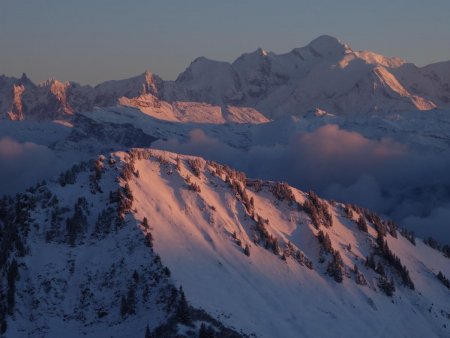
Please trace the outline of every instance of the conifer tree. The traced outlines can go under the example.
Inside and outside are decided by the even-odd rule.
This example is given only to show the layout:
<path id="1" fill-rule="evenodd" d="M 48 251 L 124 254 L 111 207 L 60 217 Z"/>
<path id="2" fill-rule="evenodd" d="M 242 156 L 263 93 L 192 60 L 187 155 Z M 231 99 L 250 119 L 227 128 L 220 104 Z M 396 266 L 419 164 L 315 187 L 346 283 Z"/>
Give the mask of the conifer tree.
<path id="1" fill-rule="evenodd" d="M 177 306 L 176 315 L 179 321 L 184 324 L 188 326 L 191 322 L 190 311 L 183 289 L 180 285 L 179 292 L 179 298 Z"/>
<path id="2" fill-rule="evenodd" d="M 250 256 L 250 249 L 248 244 L 247 243 L 244 249 L 244 251 L 245 255 Z"/>
<path id="3" fill-rule="evenodd" d="M 145 337 L 143 338 L 152 338 L 152 334 L 151 333 L 148 325 L 146 326 Z"/>

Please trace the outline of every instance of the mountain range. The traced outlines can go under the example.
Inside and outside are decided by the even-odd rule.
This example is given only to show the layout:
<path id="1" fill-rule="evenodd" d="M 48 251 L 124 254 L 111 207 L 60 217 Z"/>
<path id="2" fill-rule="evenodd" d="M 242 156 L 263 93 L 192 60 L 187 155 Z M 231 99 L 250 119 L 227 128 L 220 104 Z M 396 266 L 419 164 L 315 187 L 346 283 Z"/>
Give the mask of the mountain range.
<path id="1" fill-rule="evenodd" d="M 349 46 L 330 36 L 321 36 L 304 47 L 296 48 L 286 54 L 276 54 L 259 49 L 254 52 L 244 54 L 231 63 L 215 61 L 202 57 L 195 59 L 175 81 L 166 81 L 148 71 L 130 79 L 104 82 L 94 87 L 70 82 L 63 83 L 54 79 L 35 85 L 25 74 L 20 78 L 0 76 L 0 112 L 5 119 L 20 120 L 27 118 L 42 119 L 69 119 L 75 112 L 90 111 L 96 107 L 106 107 L 119 104 L 137 107 L 157 117 L 169 120 L 201 122 L 193 111 L 200 109 L 208 111 L 210 120 L 217 123 L 232 122 L 258 122 L 293 115 L 303 116 L 309 112 L 324 111 L 330 114 L 346 116 L 413 111 L 424 111 L 450 107 L 450 62 L 435 63 L 424 67 L 418 67 L 399 58 L 391 58 L 369 51 L 355 51 Z"/>

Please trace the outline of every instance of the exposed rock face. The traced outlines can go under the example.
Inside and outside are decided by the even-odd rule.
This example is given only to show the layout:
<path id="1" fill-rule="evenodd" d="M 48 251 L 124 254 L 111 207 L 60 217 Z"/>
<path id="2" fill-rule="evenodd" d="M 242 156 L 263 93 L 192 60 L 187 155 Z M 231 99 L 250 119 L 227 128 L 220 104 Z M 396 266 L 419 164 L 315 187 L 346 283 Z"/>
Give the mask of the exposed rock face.
<path id="1" fill-rule="evenodd" d="M 22 100 L 22 96 L 26 88 L 22 85 L 13 85 L 12 92 L 12 99 L 11 103 L 10 108 L 7 113 L 8 117 L 12 120 L 23 120 L 24 118 L 23 105 Z"/>

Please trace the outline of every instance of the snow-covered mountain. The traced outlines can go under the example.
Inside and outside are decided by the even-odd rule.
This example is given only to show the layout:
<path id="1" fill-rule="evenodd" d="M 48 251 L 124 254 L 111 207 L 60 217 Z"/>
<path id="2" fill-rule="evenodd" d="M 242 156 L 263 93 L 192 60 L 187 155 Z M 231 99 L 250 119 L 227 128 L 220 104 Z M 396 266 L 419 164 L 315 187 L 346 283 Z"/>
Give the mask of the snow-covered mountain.
<path id="1" fill-rule="evenodd" d="M 62 83 L 55 79 L 36 85 L 24 75 L 19 79 L 4 76 L 0 76 L 0 112 L 3 117 L 16 120 L 27 118 L 43 119 L 68 118 L 75 112 L 89 111 L 96 107 L 107 107 L 119 104 L 136 107 L 154 117 L 170 121 L 219 123 L 230 122 L 246 122 L 257 123 L 292 115 L 304 115 L 311 111 L 321 110 L 332 114 L 345 116 L 412 111 L 424 111 L 436 108 L 450 108 L 450 62 L 443 62 L 420 67 L 397 58 L 390 58 L 368 51 L 353 51 L 351 47 L 330 36 L 320 36 L 304 47 L 296 48 L 286 54 L 276 54 L 259 49 L 254 52 L 244 54 L 231 63 L 215 61 L 202 57 L 195 59 L 185 71 L 174 81 L 165 81 L 148 71 L 133 78 L 117 81 L 108 81 L 94 87 L 82 86 L 72 82 Z"/>
<path id="2" fill-rule="evenodd" d="M 254 107 L 269 117 L 274 118 L 289 115 L 302 115 L 309 110 L 320 109 L 337 115 L 357 115 L 371 113 L 413 110 L 428 110 L 437 107 L 448 107 L 450 93 L 448 76 L 450 69 L 450 62 L 442 63 L 419 68 L 398 58 L 390 58 L 368 51 L 353 51 L 349 46 L 330 36 L 321 36 L 306 46 L 279 55 L 259 49 L 252 53 L 244 54 L 231 64 L 198 58 L 178 78 L 174 83 L 165 85 L 165 96 L 169 99 L 188 99 L 222 104 L 232 102 L 240 105 Z"/>
<path id="3" fill-rule="evenodd" d="M 368 210 L 320 199 L 316 194 L 299 191 L 284 183 L 248 179 L 245 174 L 214 162 L 194 157 L 150 149 L 133 149 L 127 152 L 116 152 L 76 166 L 60 175 L 58 180 L 42 183 L 22 194 L 0 200 L 1 251 L 0 308 L 2 329 L 7 337 L 77 337 L 81 335 L 89 337 L 171 336 L 230 337 L 246 336 L 269 337 L 359 337 L 370 334 L 374 336 L 445 337 L 449 335 L 450 293 L 448 248 L 443 252 L 434 250 L 408 232 L 402 231 L 392 222 L 383 220 Z"/>

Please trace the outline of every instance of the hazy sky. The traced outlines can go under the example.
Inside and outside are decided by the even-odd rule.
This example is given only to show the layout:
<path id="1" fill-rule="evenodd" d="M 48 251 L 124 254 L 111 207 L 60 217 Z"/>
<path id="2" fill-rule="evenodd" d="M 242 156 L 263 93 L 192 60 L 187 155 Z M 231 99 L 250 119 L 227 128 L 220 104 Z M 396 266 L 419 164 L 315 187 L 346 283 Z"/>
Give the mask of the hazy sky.
<path id="1" fill-rule="evenodd" d="M 24 72 L 35 81 L 41 81 L 50 77 L 93 84 L 109 79 L 119 79 L 139 74 L 148 69 L 166 79 L 174 79 L 195 57 L 204 56 L 219 60 L 232 61 L 244 52 L 252 51 L 259 47 L 278 53 L 286 52 L 295 47 L 303 46 L 316 37 L 323 34 L 336 36 L 356 50 L 368 49 L 390 56 L 398 56 L 420 65 L 450 59 L 450 0 L 311 0 L 307 1 L 295 0 L 76 0 L 0 0 L 0 74 L 19 76 Z"/>

